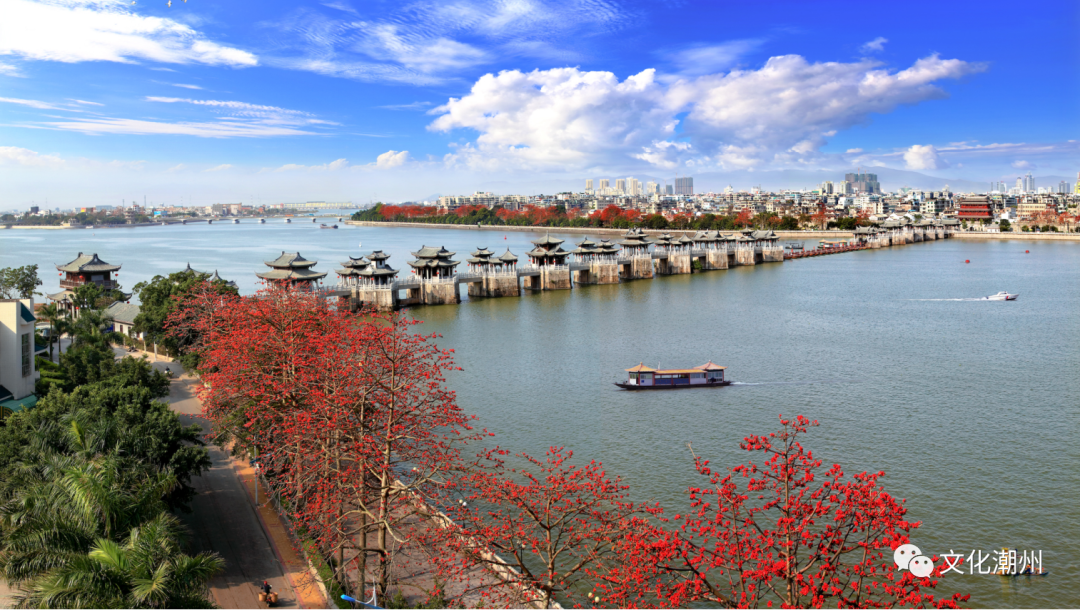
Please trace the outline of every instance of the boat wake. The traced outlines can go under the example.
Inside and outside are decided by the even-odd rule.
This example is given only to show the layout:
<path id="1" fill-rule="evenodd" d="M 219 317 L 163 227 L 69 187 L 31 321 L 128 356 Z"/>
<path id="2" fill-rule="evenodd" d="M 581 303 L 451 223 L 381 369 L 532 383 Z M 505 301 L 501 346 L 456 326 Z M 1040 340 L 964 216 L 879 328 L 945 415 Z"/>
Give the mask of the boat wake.
<path id="1" fill-rule="evenodd" d="M 943 302 L 961 302 L 984 301 L 989 301 L 988 297 L 979 297 L 977 298 L 952 298 L 930 299 L 904 299 L 910 301 L 920 301 Z"/>
<path id="2" fill-rule="evenodd" d="M 761 382 L 732 382 L 730 386 L 752 386 L 775 385 L 797 385 L 828 384 L 851 383 L 860 381 L 859 379 L 847 378 L 837 378 L 835 379 L 821 379 L 801 381 L 783 381 Z"/>

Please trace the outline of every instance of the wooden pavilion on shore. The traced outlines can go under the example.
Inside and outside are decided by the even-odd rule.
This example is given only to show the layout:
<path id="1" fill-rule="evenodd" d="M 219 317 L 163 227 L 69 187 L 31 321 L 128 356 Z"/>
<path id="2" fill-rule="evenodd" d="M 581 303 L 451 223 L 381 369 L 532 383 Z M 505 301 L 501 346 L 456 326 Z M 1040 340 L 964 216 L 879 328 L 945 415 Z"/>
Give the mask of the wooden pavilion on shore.
<path id="1" fill-rule="evenodd" d="M 121 287 L 113 275 L 117 275 L 122 265 L 112 265 L 100 259 L 96 253 L 89 255 L 79 252 L 75 260 L 63 265 L 55 265 L 61 278 L 59 283 L 61 290 L 55 293 L 47 294 L 47 298 L 55 303 L 69 315 L 77 315 L 77 309 L 74 299 L 75 290 L 84 285 L 95 285 L 104 292 L 120 291 Z M 130 294 L 121 292 L 121 300 L 126 301 L 130 298 Z"/>

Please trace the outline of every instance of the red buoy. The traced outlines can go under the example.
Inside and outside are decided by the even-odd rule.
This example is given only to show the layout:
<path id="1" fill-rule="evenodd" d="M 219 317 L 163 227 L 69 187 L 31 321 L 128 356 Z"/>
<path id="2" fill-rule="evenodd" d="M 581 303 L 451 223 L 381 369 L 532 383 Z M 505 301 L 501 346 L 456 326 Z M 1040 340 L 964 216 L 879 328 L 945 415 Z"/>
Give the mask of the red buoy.
<path id="1" fill-rule="evenodd" d="M 1029 250 L 1025 250 L 1025 253 L 1029 253 Z"/>
<path id="2" fill-rule="evenodd" d="M 965 260 L 965 263 L 970 263 L 970 260 Z"/>

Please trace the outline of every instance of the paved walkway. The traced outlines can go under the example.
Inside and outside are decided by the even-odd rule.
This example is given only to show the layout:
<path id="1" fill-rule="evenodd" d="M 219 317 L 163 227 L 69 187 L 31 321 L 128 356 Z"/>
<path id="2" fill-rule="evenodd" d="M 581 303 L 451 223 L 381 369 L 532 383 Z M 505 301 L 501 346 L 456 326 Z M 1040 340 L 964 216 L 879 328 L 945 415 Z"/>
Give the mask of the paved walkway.
<path id="1" fill-rule="evenodd" d="M 327 608 L 327 602 L 308 571 L 307 565 L 294 548 L 278 515 L 260 495 L 261 504 L 257 509 L 253 497 L 253 473 L 246 464 L 231 457 L 224 451 L 211 444 L 208 448 L 212 464 L 211 469 L 191 482 L 198 494 L 191 503 L 192 513 L 181 516 L 191 531 L 191 552 L 196 553 L 206 551 L 217 552 L 226 562 L 225 571 L 210 582 L 214 603 L 223 608 L 249 608 L 266 607 L 258 602 L 258 587 L 265 579 L 279 595 L 278 608 Z M 173 381 L 167 401 L 185 424 L 198 423 L 208 432 L 209 426 L 201 416 L 201 406 L 195 394 L 198 380 L 184 376 Z M 158 369 L 171 368 L 175 373 L 181 369 L 178 363 L 157 362 L 153 366 Z"/>

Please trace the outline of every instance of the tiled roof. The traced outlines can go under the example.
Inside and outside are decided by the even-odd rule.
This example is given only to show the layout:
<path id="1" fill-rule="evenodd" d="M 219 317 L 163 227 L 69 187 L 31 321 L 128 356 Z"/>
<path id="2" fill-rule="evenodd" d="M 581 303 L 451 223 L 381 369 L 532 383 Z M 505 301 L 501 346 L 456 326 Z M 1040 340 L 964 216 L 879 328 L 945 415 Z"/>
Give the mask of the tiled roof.
<path id="1" fill-rule="evenodd" d="M 141 309 L 138 305 L 134 305 L 118 301 L 113 303 L 106 309 L 106 313 L 113 318 L 114 321 L 129 324 L 134 324 L 135 318 L 140 313 Z"/>
<path id="2" fill-rule="evenodd" d="M 101 260 L 97 254 L 84 255 L 81 251 L 76 259 L 64 265 L 56 265 L 57 269 L 64 272 L 79 272 L 83 273 L 102 272 L 110 272 L 119 270 L 121 265 L 111 265 Z"/>
<path id="3" fill-rule="evenodd" d="M 266 261 L 265 264 L 276 269 L 294 269 L 311 267 L 317 264 L 317 261 L 310 261 L 304 258 L 298 253 L 287 253 L 283 251 L 279 257 L 273 261 Z"/>

